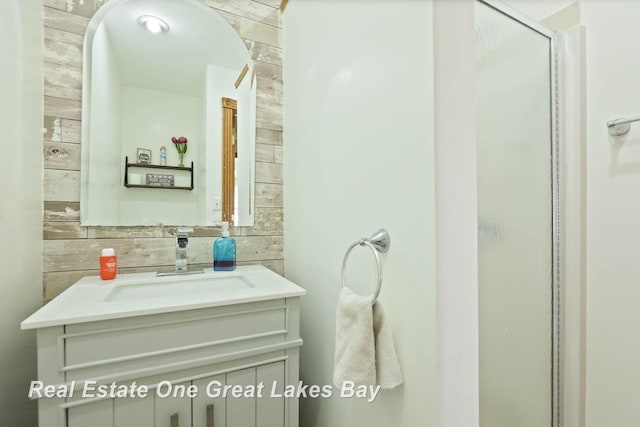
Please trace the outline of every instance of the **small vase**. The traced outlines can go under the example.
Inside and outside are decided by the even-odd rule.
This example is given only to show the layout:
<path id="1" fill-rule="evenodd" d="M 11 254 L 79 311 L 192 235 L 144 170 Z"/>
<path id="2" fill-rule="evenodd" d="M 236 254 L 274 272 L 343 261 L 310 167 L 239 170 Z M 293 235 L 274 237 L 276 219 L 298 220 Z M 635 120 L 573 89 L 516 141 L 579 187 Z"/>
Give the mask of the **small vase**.
<path id="1" fill-rule="evenodd" d="M 184 167 L 184 154 L 186 154 L 182 152 L 178 152 L 179 159 L 179 163 L 178 166 L 180 167 Z"/>

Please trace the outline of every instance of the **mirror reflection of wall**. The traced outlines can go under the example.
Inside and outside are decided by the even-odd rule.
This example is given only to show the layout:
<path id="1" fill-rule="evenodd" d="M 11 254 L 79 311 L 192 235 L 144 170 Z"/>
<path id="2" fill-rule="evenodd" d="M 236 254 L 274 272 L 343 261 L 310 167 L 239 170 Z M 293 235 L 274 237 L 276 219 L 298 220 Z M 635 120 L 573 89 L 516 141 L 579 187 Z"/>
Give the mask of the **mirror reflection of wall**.
<path id="1" fill-rule="evenodd" d="M 236 99 L 239 105 L 237 122 L 238 158 L 231 184 L 237 197 L 232 222 L 236 225 L 252 225 L 255 134 L 255 75 L 251 71 L 239 80 L 239 73 L 246 68 L 253 71 L 253 64 L 245 45 L 233 28 L 216 12 L 195 0 L 112 0 L 96 13 L 89 25 L 85 39 L 85 63 L 90 65 L 84 72 L 81 190 L 81 220 L 83 225 L 212 225 L 222 219 L 224 178 L 223 171 L 223 109 L 219 99 L 225 97 Z M 171 138 L 175 136 L 189 139 L 183 163 L 188 167 L 193 161 L 193 170 L 175 170 L 180 160 Z M 139 149 L 150 150 L 152 167 L 125 167 L 125 158 L 135 164 Z M 144 188 L 150 174 L 164 176 L 174 188 Z M 158 24 L 156 32 L 148 31 L 140 17 L 157 16 L 166 24 Z M 160 167 L 160 149 L 163 145 L 167 147 L 166 165 L 173 169 Z M 142 185 L 124 186 L 125 174 L 128 180 Z M 193 189 L 177 190 L 188 187 L 193 172 Z"/>

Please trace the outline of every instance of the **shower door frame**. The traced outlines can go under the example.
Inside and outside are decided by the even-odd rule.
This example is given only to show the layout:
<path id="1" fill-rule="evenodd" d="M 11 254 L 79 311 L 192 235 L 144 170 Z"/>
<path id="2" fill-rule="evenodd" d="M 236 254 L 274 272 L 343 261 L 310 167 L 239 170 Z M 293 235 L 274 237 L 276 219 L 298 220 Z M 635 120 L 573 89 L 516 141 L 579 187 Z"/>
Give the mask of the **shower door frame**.
<path id="1" fill-rule="evenodd" d="M 476 0 L 547 38 L 549 42 L 550 67 L 549 71 L 550 81 L 550 111 L 551 127 L 550 144 L 551 163 L 550 167 L 552 188 L 551 189 L 552 201 L 551 205 L 552 233 L 551 263 L 552 267 L 551 285 L 552 289 L 552 318 L 550 322 L 551 332 L 551 403 L 551 427 L 560 427 L 561 413 L 561 400 L 560 395 L 561 387 L 560 358 L 561 328 L 561 303 L 560 299 L 561 273 L 561 267 L 560 192 L 560 122 L 559 118 L 560 110 L 560 100 L 558 46 L 558 36 L 556 32 L 549 29 L 514 9 L 497 0 Z"/>

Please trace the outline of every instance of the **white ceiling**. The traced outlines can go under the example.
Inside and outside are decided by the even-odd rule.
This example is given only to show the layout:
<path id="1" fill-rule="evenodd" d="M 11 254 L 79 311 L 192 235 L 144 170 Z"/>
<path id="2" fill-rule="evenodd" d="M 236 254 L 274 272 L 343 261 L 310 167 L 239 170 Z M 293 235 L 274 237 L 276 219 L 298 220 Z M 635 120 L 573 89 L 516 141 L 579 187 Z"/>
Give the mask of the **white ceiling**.
<path id="1" fill-rule="evenodd" d="M 159 89 L 169 92 L 199 97 L 203 90 L 204 73 L 208 64 L 235 70 L 240 73 L 245 64 L 251 64 L 251 58 L 243 42 L 233 28 L 218 14 L 210 8 L 197 1 L 189 0 L 125 0 L 108 11 L 102 22 L 106 30 L 121 72 L 120 78 L 123 85 L 129 85 L 149 89 Z M 151 15 L 161 18 L 169 24 L 170 30 L 165 33 L 153 34 L 136 21 L 140 15 Z"/>

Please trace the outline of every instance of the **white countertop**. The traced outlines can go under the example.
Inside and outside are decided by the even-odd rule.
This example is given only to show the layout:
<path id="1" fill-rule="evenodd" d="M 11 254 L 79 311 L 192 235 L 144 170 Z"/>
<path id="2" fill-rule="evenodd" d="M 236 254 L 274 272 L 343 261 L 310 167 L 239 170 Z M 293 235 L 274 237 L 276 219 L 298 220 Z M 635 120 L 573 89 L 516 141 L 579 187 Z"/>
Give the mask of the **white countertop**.
<path id="1" fill-rule="evenodd" d="M 212 307 L 282 298 L 301 296 L 305 294 L 305 290 L 261 265 L 238 266 L 234 271 L 224 272 L 208 270 L 201 274 L 156 277 L 156 272 L 118 275 L 115 279 L 104 281 L 98 276 L 89 276 L 81 279 L 21 323 L 21 329 L 31 329 L 127 317 Z"/>

